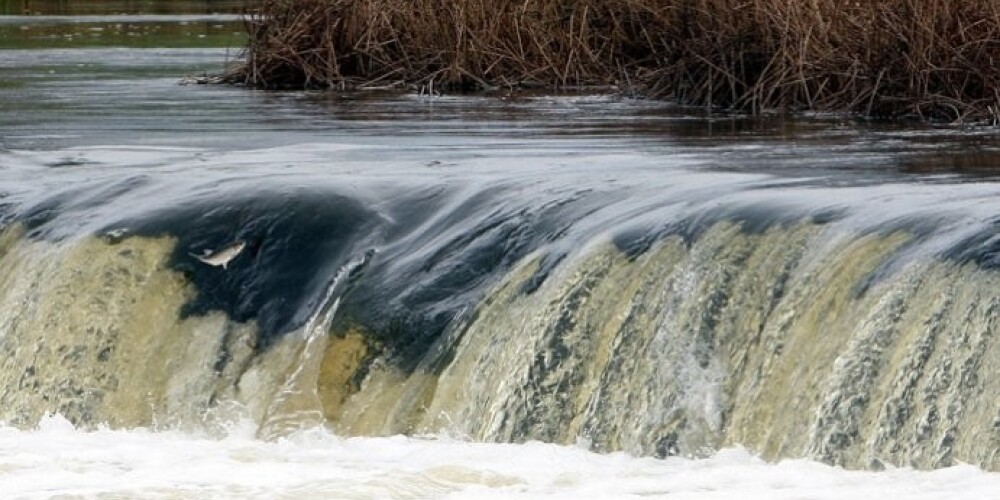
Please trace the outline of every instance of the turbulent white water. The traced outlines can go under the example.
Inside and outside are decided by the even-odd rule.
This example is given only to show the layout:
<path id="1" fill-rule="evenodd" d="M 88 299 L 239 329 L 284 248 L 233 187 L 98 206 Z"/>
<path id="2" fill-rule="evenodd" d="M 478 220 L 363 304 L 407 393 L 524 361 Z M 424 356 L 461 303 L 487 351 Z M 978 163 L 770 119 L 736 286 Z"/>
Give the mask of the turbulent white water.
<path id="1" fill-rule="evenodd" d="M 1000 491 L 1000 475 L 986 473 L 967 464 L 928 472 L 897 468 L 878 472 L 849 471 L 805 460 L 789 460 L 769 465 L 740 448 L 725 449 L 706 459 L 672 458 L 661 460 L 619 454 L 601 455 L 578 448 L 531 442 L 523 444 L 494 444 L 472 443 L 445 437 L 342 438 L 321 430 L 302 431 L 272 443 L 254 439 L 251 426 L 234 425 L 225 437 L 216 439 L 173 431 L 115 430 L 79 431 L 59 416 L 45 418 L 36 430 L 0 429 L 0 498 L 357 498 L 544 498 L 797 499 L 889 498 L 926 499 L 989 498 Z"/>

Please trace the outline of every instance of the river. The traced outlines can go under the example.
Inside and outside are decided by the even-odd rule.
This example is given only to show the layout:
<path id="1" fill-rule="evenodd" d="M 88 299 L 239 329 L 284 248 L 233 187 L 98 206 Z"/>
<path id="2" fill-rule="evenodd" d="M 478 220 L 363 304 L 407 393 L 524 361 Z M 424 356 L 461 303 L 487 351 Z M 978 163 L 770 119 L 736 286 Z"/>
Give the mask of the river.
<path id="1" fill-rule="evenodd" d="M 218 73 L 237 60 L 243 37 L 239 2 L 22 2 L 6 2 L 0 14 L 0 495 L 6 498 L 618 498 L 642 496 L 673 498 L 983 498 L 1000 490 L 1000 345 L 998 341 L 1000 146 L 995 129 L 867 122 L 835 116 L 765 117 L 719 115 L 666 103 L 599 95 L 430 95 L 413 92 L 261 92 L 233 86 L 181 84 L 182 79 Z"/>

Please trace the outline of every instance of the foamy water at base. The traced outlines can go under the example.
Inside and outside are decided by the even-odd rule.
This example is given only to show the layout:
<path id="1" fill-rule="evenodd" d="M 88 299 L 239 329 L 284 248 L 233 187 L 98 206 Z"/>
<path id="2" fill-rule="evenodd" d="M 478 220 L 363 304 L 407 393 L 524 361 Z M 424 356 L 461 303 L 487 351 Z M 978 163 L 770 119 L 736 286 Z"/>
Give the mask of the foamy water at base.
<path id="1" fill-rule="evenodd" d="M 878 472 L 850 471 L 804 460 L 791 460 L 769 465 L 740 448 L 725 449 L 706 459 L 649 459 L 620 454 L 600 455 L 578 448 L 532 442 L 524 444 L 471 443 L 444 437 L 342 438 L 321 430 L 304 431 L 273 443 L 254 439 L 250 426 L 233 428 L 225 438 L 217 439 L 174 431 L 118 430 L 80 431 L 59 416 L 46 418 L 36 430 L 0 429 L 0 498 L 325 498 L 557 498 L 786 499 L 897 498 L 922 499 L 991 498 L 1000 490 L 1000 475 L 965 465 L 927 472 L 892 468 Z"/>

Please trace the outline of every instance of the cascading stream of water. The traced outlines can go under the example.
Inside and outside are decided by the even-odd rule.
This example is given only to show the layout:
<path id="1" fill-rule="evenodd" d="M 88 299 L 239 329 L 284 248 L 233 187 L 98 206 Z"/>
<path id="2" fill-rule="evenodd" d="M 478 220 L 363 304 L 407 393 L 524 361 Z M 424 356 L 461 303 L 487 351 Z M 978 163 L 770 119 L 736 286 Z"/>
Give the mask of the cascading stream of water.
<path id="1" fill-rule="evenodd" d="M 299 430 L 322 426 L 326 421 L 323 412 L 323 406 L 317 391 L 322 360 L 327 346 L 330 328 L 340 303 L 339 293 L 343 291 L 343 286 L 351 274 L 366 265 L 371 254 L 367 254 L 364 258 L 355 260 L 341 267 L 330 281 L 314 312 L 302 328 L 301 346 L 298 353 L 291 360 L 290 373 L 266 409 L 258 433 L 261 438 L 270 440 L 289 435 Z"/>
<path id="2" fill-rule="evenodd" d="M 486 288 L 472 307 L 455 311 L 444 331 L 409 368 L 357 310 L 374 306 L 359 289 L 387 287 L 378 271 L 364 272 L 377 258 L 374 253 L 340 266 L 315 299 L 304 324 L 263 351 L 254 323 L 236 323 L 219 313 L 184 317 L 181 312 L 197 291 L 167 264 L 176 240 L 130 236 L 119 241 L 92 237 L 58 243 L 33 240 L 14 224 L 2 234 L 0 292 L 3 394 L 3 418 L 14 425 L 29 425 L 47 412 L 59 412 L 79 424 L 202 426 L 215 409 L 234 403 L 259 425 L 258 436 L 272 440 L 305 427 L 326 425 L 344 434 L 371 435 L 449 433 L 485 441 L 584 443 L 599 451 L 623 450 L 640 455 L 704 455 L 725 446 L 743 445 L 770 458 L 807 456 L 850 467 L 871 467 L 886 463 L 938 468 L 961 460 L 990 468 L 999 467 L 995 367 L 1000 355 L 995 339 L 998 277 L 992 270 L 933 257 L 910 257 L 917 236 L 904 230 L 853 235 L 810 220 L 749 231 L 740 223 L 722 220 L 689 237 L 664 235 L 636 254 L 600 238 L 566 256 L 538 282 L 546 254 L 542 249 L 526 256 Z M 346 299 L 353 313 L 340 317 Z"/>

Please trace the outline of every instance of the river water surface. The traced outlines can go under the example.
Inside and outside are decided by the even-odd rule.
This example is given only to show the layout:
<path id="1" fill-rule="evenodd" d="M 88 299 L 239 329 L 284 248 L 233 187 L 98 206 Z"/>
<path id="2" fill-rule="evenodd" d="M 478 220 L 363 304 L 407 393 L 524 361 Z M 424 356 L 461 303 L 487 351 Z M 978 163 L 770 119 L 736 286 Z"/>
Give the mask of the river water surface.
<path id="1" fill-rule="evenodd" d="M 0 495 L 6 498 L 595 498 L 640 497 L 693 498 L 985 498 L 1000 487 L 1000 345 L 998 341 L 1000 146 L 995 130 L 860 122 L 829 116 L 754 119 L 613 96 L 431 96 L 414 93 L 262 92 L 231 86 L 181 85 L 183 77 L 218 73 L 235 60 L 243 37 L 236 2 L 24 2 L 5 3 L 0 18 L 0 416 Z"/>

